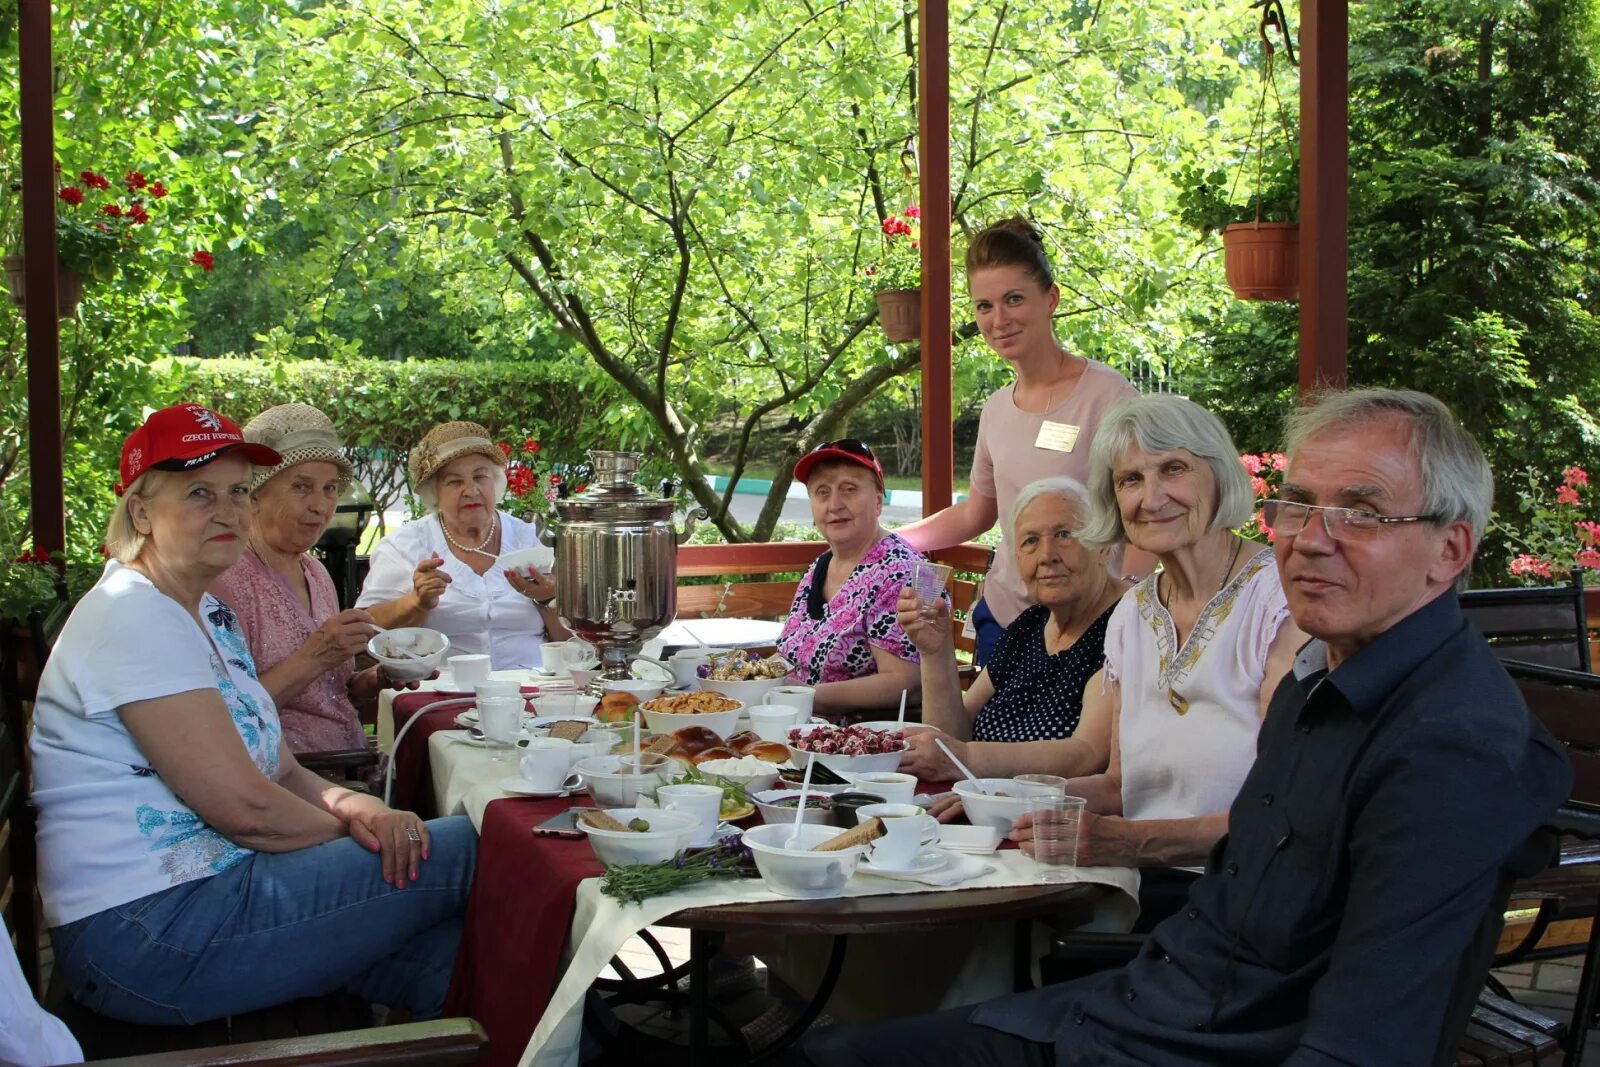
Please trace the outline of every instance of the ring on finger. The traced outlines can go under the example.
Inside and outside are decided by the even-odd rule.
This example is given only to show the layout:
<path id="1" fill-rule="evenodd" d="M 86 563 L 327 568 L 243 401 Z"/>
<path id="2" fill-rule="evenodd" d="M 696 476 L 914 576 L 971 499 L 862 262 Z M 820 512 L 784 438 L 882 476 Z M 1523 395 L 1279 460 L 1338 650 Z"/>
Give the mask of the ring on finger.
<path id="1" fill-rule="evenodd" d="M 419 830 L 415 827 L 407 827 L 406 832 L 407 838 L 412 842 L 420 842 L 421 838 Z"/>

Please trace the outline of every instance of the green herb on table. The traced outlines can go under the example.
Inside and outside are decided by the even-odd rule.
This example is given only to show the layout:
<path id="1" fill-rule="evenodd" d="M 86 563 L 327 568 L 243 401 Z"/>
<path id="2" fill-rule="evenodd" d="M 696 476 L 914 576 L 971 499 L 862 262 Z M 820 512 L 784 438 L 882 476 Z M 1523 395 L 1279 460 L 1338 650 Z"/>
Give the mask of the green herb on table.
<path id="1" fill-rule="evenodd" d="M 743 845 L 741 835 L 733 835 L 713 847 L 694 853 L 680 853 L 675 859 L 652 864 L 619 865 L 608 868 L 601 881 L 602 892 L 626 903 L 639 903 L 649 897 L 660 895 L 715 877 L 754 877 L 758 874 L 750 849 Z"/>

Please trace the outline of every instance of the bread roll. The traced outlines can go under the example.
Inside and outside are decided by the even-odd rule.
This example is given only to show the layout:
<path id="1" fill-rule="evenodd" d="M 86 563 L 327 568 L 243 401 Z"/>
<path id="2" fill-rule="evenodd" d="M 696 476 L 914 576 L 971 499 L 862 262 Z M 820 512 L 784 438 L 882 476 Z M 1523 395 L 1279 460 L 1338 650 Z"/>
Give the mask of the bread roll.
<path id="1" fill-rule="evenodd" d="M 688 726 L 675 731 L 674 735 L 685 754 L 692 758 L 708 749 L 724 747 L 720 736 L 710 729 L 702 726 Z"/>
<path id="2" fill-rule="evenodd" d="M 601 721 L 613 722 L 620 721 L 631 721 L 639 704 L 637 697 L 630 693 L 619 691 L 607 691 L 602 697 L 597 708 L 595 717 Z"/>
<path id="3" fill-rule="evenodd" d="M 759 741 L 754 745 L 750 746 L 743 754 L 755 756 L 765 761 L 777 764 L 784 764 L 792 758 L 793 752 L 788 746 L 780 742 L 766 741 Z"/>
<path id="4" fill-rule="evenodd" d="M 715 746 L 703 750 L 692 756 L 692 763 L 698 764 L 717 759 L 731 759 L 738 758 L 737 754 L 730 749 L 722 746 Z"/>
<path id="5" fill-rule="evenodd" d="M 736 753 L 740 755 L 748 754 L 749 750 L 756 745 L 762 743 L 762 739 L 752 731 L 746 730 L 734 734 L 727 739 L 726 745 Z"/>

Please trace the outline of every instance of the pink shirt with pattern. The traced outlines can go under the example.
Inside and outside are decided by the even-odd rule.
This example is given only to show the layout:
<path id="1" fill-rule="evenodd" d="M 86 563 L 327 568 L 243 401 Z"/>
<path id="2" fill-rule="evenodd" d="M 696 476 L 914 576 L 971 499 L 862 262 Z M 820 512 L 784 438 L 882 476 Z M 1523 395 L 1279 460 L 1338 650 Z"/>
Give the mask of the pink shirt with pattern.
<path id="1" fill-rule="evenodd" d="M 847 680 L 877 673 L 872 647 L 880 648 L 907 662 L 921 662 L 917 650 L 896 620 L 896 604 L 902 587 L 909 584 L 914 564 L 923 557 L 897 535 L 889 534 L 874 544 L 831 599 L 825 602 L 820 620 L 811 618 L 806 604 L 813 584 L 819 580 L 815 562 L 800 582 L 777 646 L 780 654 L 794 667 L 794 673 L 808 685 Z"/>
<path id="2" fill-rule="evenodd" d="M 322 563 L 305 553 L 300 558 L 310 594 L 311 610 L 309 615 L 285 580 L 267 567 L 253 552 L 246 550 L 238 561 L 215 581 L 210 591 L 235 611 L 261 676 L 299 649 L 312 632 L 340 610 L 334 583 Z M 347 694 L 354 667 L 353 658 L 319 675 L 297 697 L 278 708 L 285 739 L 293 753 L 341 751 L 366 747 L 365 735 L 356 710 Z"/>

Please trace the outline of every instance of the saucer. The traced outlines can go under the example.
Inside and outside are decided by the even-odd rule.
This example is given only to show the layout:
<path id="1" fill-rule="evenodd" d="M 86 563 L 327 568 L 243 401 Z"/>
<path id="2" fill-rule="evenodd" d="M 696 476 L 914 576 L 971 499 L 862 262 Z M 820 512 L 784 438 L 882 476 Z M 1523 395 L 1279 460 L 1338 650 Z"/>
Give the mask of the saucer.
<path id="1" fill-rule="evenodd" d="M 532 789 L 530 782 L 519 775 L 503 778 L 496 785 L 503 792 L 518 796 L 538 798 L 556 798 L 576 795 L 585 791 L 580 781 L 569 788 L 553 791 L 544 791 Z"/>
<path id="2" fill-rule="evenodd" d="M 867 873 L 896 876 L 925 874 L 941 869 L 950 862 L 950 856 L 936 848 L 930 848 L 919 853 L 908 867 L 887 867 L 874 862 L 870 855 L 863 856 L 859 863 L 859 870 Z"/>

